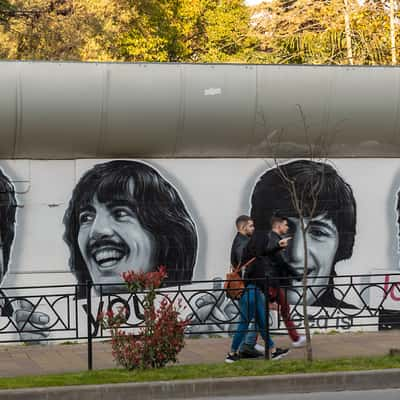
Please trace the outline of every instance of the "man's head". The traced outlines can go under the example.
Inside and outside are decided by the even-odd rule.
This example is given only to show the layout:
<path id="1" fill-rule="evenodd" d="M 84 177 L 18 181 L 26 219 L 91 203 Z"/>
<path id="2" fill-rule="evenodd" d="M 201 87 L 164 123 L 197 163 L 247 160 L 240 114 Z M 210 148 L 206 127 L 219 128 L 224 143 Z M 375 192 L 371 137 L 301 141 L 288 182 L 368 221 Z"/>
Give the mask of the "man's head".
<path id="1" fill-rule="evenodd" d="M 351 257 L 355 238 L 356 220 L 356 205 L 351 188 L 338 174 L 336 170 L 329 164 L 305 160 L 291 162 L 269 170 L 260 178 L 254 189 L 251 201 L 252 205 L 251 215 L 255 222 L 256 230 L 270 230 L 272 216 L 278 212 L 287 217 L 289 228 L 289 235 L 293 238 L 289 243 L 286 253 L 287 260 L 301 275 L 304 270 L 304 250 L 299 215 L 293 204 L 293 191 L 289 190 L 290 185 L 288 179 L 292 181 L 297 195 L 301 202 L 301 208 L 304 215 L 304 221 L 309 227 L 307 231 L 308 257 L 308 273 L 310 285 L 327 285 L 332 279 L 319 277 L 335 274 L 334 267 L 337 262 Z M 309 304 L 316 300 L 315 296 L 310 296 Z M 290 302 L 296 302 L 293 297 Z"/>
<path id="2" fill-rule="evenodd" d="M 176 190 L 155 170 L 142 162 L 119 160 L 96 165 L 82 176 L 74 190 L 64 217 L 65 232 L 64 239 L 69 247 L 71 255 L 70 264 L 80 283 L 90 280 L 96 283 L 122 283 L 121 273 L 132 269 L 137 270 L 150 271 L 161 265 L 166 265 L 169 282 L 178 281 L 191 282 L 197 249 L 197 236 L 194 224 Z"/>
<path id="3" fill-rule="evenodd" d="M 271 229 L 281 236 L 286 235 L 289 229 L 288 220 L 287 218 L 276 214 L 271 217 Z"/>
<path id="4" fill-rule="evenodd" d="M 236 223 L 236 228 L 238 232 L 246 236 L 251 236 L 254 232 L 254 223 L 250 216 L 246 215 L 240 215 L 236 220 L 235 225 Z"/>
<path id="5" fill-rule="evenodd" d="M 14 239 L 15 231 L 15 220 L 17 203 L 16 200 L 14 187 L 8 177 L 0 170 L 0 251 L 0 281 L 2 280 L 8 268 L 12 244 Z"/>

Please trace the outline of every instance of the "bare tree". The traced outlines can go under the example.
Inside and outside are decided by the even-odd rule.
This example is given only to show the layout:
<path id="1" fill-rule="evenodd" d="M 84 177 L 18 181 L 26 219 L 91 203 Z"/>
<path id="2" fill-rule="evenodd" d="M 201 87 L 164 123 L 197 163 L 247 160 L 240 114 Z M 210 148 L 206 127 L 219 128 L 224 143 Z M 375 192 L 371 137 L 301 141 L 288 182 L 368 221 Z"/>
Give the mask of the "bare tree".
<path id="1" fill-rule="evenodd" d="M 347 50 L 347 54 L 348 64 L 353 65 L 352 43 L 351 33 L 350 20 L 350 9 L 349 0 L 344 0 L 344 10 L 345 28 L 346 44 Z"/>
<path id="2" fill-rule="evenodd" d="M 397 63 L 396 48 L 396 41 L 395 20 L 395 0 L 390 0 L 390 28 L 391 48 L 391 57 L 392 65 L 396 65 Z"/>
<path id="3" fill-rule="evenodd" d="M 305 185 L 299 185 L 294 178 L 287 173 L 285 166 L 278 157 L 281 154 L 280 147 L 283 142 L 284 131 L 279 132 L 275 131 L 272 134 L 266 137 L 268 146 L 271 151 L 273 159 L 273 166 L 278 172 L 284 186 L 290 195 L 291 202 L 300 224 L 300 228 L 303 241 L 303 259 L 304 259 L 302 283 L 303 294 L 302 299 L 302 305 L 304 320 L 304 326 L 306 337 L 306 360 L 312 361 L 313 357 L 307 301 L 308 282 L 309 252 L 307 236 L 310 226 L 309 222 L 314 218 L 317 217 L 316 213 L 319 207 L 321 190 L 324 186 L 325 171 L 320 169 L 314 173 L 311 173 Z M 319 162 L 323 166 L 327 164 L 328 160 L 328 150 L 331 144 L 326 134 L 321 134 L 314 141 L 310 136 L 304 113 L 300 105 L 297 104 L 304 130 L 306 159 Z"/>

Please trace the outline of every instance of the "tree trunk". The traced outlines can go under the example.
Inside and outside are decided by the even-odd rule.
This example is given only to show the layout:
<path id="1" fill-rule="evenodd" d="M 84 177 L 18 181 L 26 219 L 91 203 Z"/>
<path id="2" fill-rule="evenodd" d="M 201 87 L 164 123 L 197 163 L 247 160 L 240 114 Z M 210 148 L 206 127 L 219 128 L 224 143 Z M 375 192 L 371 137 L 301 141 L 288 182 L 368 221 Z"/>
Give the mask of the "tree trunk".
<path id="1" fill-rule="evenodd" d="M 396 40 L 395 33 L 396 35 L 395 28 L 395 0 L 390 0 L 390 28 L 391 48 L 391 57 L 392 65 L 396 65 L 397 63 L 396 50 Z"/>
<path id="2" fill-rule="evenodd" d="M 308 270 L 308 255 L 307 236 L 307 232 L 304 221 L 304 217 L 300 216 L 301 229 L 303 238 L 304 260 L 303 285 L 303 307 L 304 325 L 306 337 L 306 360 L 312 363 L 313 359 L 312 348 L 309 322 L 308 313 L 307 294 L 307 290 L 308 284 L 307 286 Z"/>
<path id="3" fill-rule="evenodd" d="M 345 28 L 346 44 L 347 50 L 347 54 L 348 64 L 353 65 L 352 43 L 351 37 L 350 18 L 350 13 L 349 0 L 344 0 L 344 10 Z"/>

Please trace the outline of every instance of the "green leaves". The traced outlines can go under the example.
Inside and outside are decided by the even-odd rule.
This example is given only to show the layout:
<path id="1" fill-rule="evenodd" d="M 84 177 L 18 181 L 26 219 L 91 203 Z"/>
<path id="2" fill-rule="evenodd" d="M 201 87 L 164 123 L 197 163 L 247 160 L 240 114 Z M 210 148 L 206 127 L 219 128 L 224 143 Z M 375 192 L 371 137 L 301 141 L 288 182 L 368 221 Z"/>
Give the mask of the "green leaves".
<path id="1" fill-rule="evenodd" d="M 158 62 L 220 62 L 346 64 L 347 59 L 344 0 L 279 0 L 265 1 L 256 7 L 247 7 L 244 0 L 0 0 L 0 57 L 8 59 L 35 59 L 58 60 Z M 391 64 L 391 46 L 389 7 L 390 0 L 348 0 L 349 6 L 350 31 L 354 64 Z M 398 43 L 400 38 L 397 31 L 394 36 Z M 399 17 L 399 9 L 394 17 Z"/>

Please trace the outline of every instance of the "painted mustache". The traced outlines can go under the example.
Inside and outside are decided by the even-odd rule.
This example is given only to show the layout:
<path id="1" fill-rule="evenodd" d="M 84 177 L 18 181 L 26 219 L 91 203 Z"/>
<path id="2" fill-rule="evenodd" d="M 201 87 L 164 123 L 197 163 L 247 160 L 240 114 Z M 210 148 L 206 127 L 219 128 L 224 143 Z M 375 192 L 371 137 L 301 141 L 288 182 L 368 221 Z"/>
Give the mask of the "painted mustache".
<path id="1" fill-rule="evenodd" d="M 87 248 L 88 254 L 90 254 L 96 263 L 98 265 L 102 268 L 106 269 L 114 267 L 122 258 L 129 255 L 130 251 L 128 246 L 123 242 L 118 241 L 108 238 L 103 238 L 105 239 L 100 239 L 89 241 Z"/>

